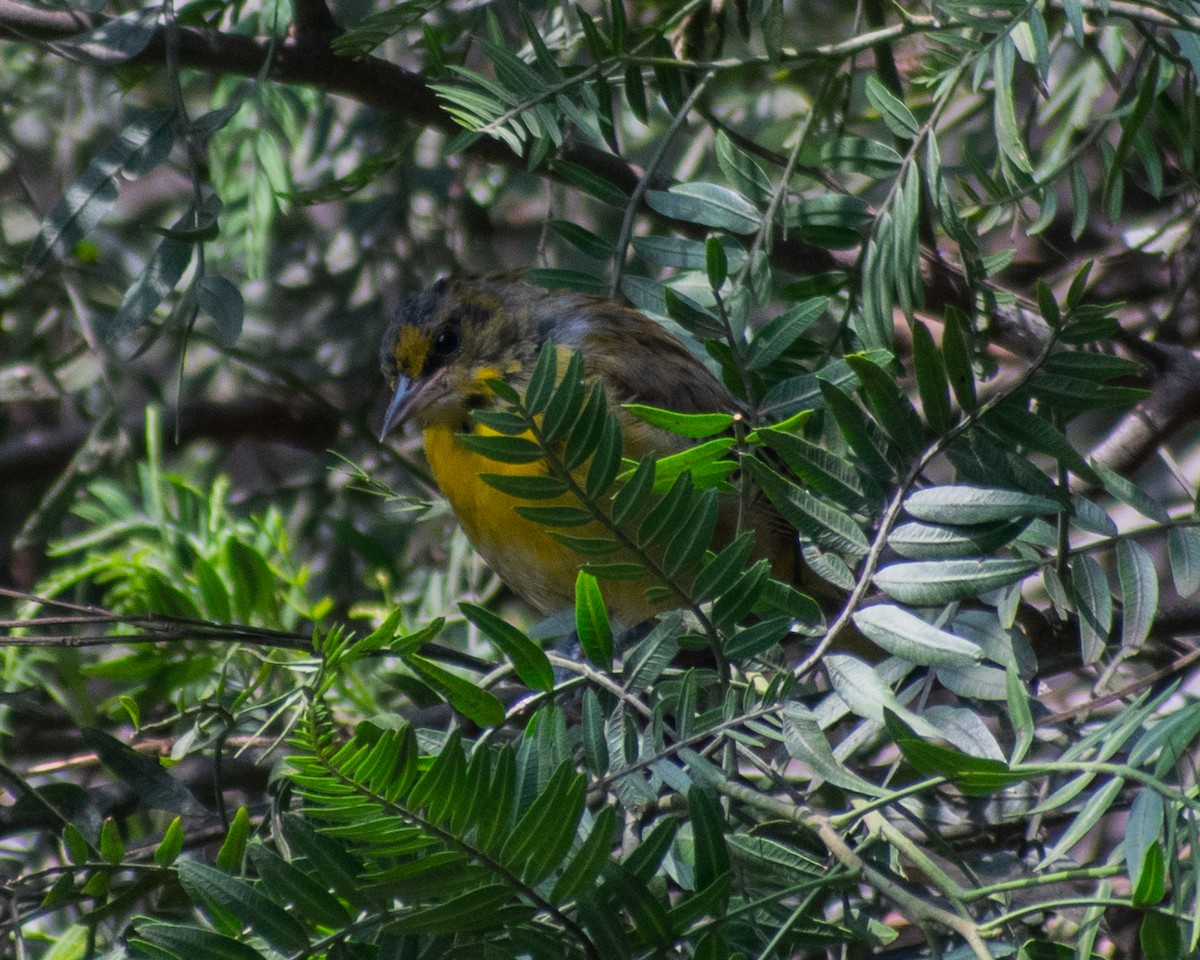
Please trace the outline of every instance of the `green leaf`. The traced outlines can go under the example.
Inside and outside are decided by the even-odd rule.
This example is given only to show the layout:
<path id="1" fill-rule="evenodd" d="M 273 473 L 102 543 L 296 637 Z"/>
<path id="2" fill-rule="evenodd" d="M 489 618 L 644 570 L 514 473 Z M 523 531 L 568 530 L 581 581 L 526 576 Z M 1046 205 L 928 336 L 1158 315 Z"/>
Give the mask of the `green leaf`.
<path id="1" fill-rule="evenodd" d="M 593 557 L 598 558 L 611 555 L 619 549 L 618 543 L 612 538 L 603 536 L 593 537 L 583 537 L 570 535 L 553 530 L 546 530 L 551 537 L 582 557 Z"/>
<path id="2" fill-rule="evenodd" d="M 993 95 L 993 122 L 997 135 L 997 142 L 1004 157 L 1018 173 L 1029 175 L 1033 174 L 1033 167 L 1025 147 L 1025 139 L 1017 120 L 1013 92 L 1014 83 L 1013 74 L 1015 48 L 1010 38 L 1005 38 L 996 44 L 993 53 L 994 90 Z"/>
<path id="3" fill-rule="evenodd" d="M 178 957 L 190 960 L 263 960 L 263 955 L 245 943 L 209 930 L 176 924 L 148 921 L 139 918 L 136 925 L 137 938 Z"/>
<path id="4" fill-rule="evenodd" d="M 955 307 L 949 305 L 945 308 L 942 347 L 947 378 L 959 404 L 966 413 L 974 412 L 976 405 L 975 380 L 969 343 L 970 327 L 968 318 Z"/>
<path id="5" fill-rule="evenodd" d="M 197 861 L 185 860 L 178 865 L 178 873 L 180 882 L 193 900 L 213 904 L 230 914 L 276 948 L 286 951 L 305 951 L 309 944 L 307 934 L 300 923 L 260 891 L 243 880 Z"/>
<path id="6" fill-rule="evenodd" d="M 888 546 L 905 559 L 942 559 L 972 556 L 986 556 L 994 553 L 1017 538 L 1028 525 L 1027 521 L 1016 520 L 967 526 L 910 522 L 897 525 L 888 536 Z"/>
<path id="7" fill-rule="evenodd" d="M 1020 675 L 1015 659 L 1007 664 L 1006 671 L 1007 701 L 1009 717 L 1015 735 L 1011 762 L 1014 766 L 1022 761 L 1033 743 L 1036 730 L 1030 705 L 1030 693 Z"/>
<path id="8" fill-rule="evenodd" d="M 893 135 L 902 139 L 916 138 L 920 133 L 920 126 L 904 103 L 893 94 L 873 73 L 867 77 L 865 91 L 868 99 L 877 110 Z"/>
<path id="9" fill-rule="evenodd" d="M 350 921 L 349 914 L 339 900 L 328 892 L 323 885 L 293 864 L 286 861 L 256 841 L 248 846 L 247 853 L 264 887 L 276 902 L 292 905 L 298 915 L 313 923 L 335 928 L 339 928 Z"/>
<path id="10" fill-rule="evenodd" d="M 939 666 L 935 668 L 936 677 L 941 684 L 957 696 L 980 700 L 989 700 L 1003 702 L 1007 700 L 1007 681 L 1006 670 L 987 664 L 978 664 L 968 667 Z"/>
<path id="11" fill-rule="evenodd" d="M 605 866 L 601 890 L 612 903 L 611 909 L 626 911 L 633 922 L 634 933 L 638 940 L 650 943 L 655 949 L 655 954 L 661 955 L 670 945 L 675 936 L 665 907 L 645 883 L 626 869 L 618 861 L 610 860 Z"/>
<path id="12" fill-rule="evenodd" d="M 575 616 L 576 630 L 584 652 L 592 663 L 601 669 L 608 671 L 612 670 L 613 648 L 612 631 L 604 601 L 596 578 L 581 569 L 577 574 L 575 596 Z"/>
<path id="13" fill-rule="evenodd" d="M 680 68 L 670 61 L 675 60 L 675 53 L 666 36 L 660 34 L 655 36 L 650 45 L 650 55 L 656 59 L 653 69 L 663 103 L 669 113 L 676 116 L 682 109 L 684 101 L 683 83 Z"/>
<path id="14" fill-rule="evenodd" d="M 585 478 L 584 489 L 585 495 L 593 501 L 597 500 L 608 491 L 616 480 L 621 469 L 623 445 L 622 440 L 622 430 L 619 420 L 611 414 L 606 414 L 600 437 L 595 449 Z"/>
<path id="15" fill-rule="evenodd" d="M 825 496 L 854 511 L 866 511 L 868 497 L 862 479 L 852 463 L 801 437 L 770 428 L 764 428 L 757 431 L 758 436 L 779 456 L 800 481 L 817 493 Z"/>
<path id="16" fill-rule="evenodd" d="M 573 222 L 561 220 L 550 220 L 549 225 L 550 229 L 586 255 L 599 260 L 606 260 L 612 256 L 612 243 L 589 230 Z"/>
<path id="17" fill-rule="evenodd" d="M 1077 610 L 1081 644 L 1081 657 L 1084 665 L 1090 665 L 1098 661 L 1107 645 L 1112 625 L 1113 605 L 1108 579 L 1098 561 L 1088 554 L 1083 554 L 1074 559 L 1071 565 L 1071 584 Z"/>
<path id="18" fill-rule="evenodd" d="M 553 394 L 557 381 L 557 367 L 558 351 L 556 345 L 548 340 L 540 350 L 524 396 L 525 410 L 530 417 L 543 413 Z"/>
<path id="19" fill-rule="evenodd" d="M 875 721 L 882 721 L 885 706 L 901 713 L 905 710 L 878 669 L 856 657 L 846 654 L 827 654 L 823 663 L 833 689 L 850 710 L 859 717 Z M 920 724 L 919 718 L 913 717 Z"/>
<path id="20" fill-rule="evenodd" d="M 791 702 L 783 706 L 783 738 L 788 754 L 810 768 L 817 777 L 843 789 L 867 796 L 881 796 L 884 790 L 850 770 L 835 756 L 813 712 L 799 703 Z"/>
<path id="21" fill-rule="evenodd" d="M 857 611 L 853 616 L 854 623 L 865 636 L 891 654 L 920 665 L 969 666 L 980 661 L 984 652 L 974 643 L 942 630 L 902 608 L 887 604 L 876 604 Z"/>
<path id="22" fill-rule="evenodd" d="M 1122 599 L 1122 647 L 1128 650 L 1138 649 L 1150 632 L 1158 608 L 1159 591 L 1157 574 L 1153 560 L 1147 551 L 1133 540 L 1123 539 L 1117 545 L 1117 567 Z"/>
<path id="23" fill-rule="evenodd" d="M 1054 374 L 1036 373 L 1027 381 L 1027 389 L 1042 402 L 1066 413 L 1089 412 L 1095 410 L 1122 410 L 1147 398 L 1150 394 L 1148 389 L 1135 387 L 1107 386 L 1088 379 Z"/>
<path id="24" fill-rule="evenodd" d="M 790 631 L 793 623 L 792 617 L 786 616 L 778 616 L 766 619 L 741 630 L 732 635 L 723 645 L 725 655 L 732 663 L 740 663 L 757 656 L 777 646 Z"/>
<path id="25" fill-rule="evenodd" d="M 724 820 L 720 808 L 704 788 L 694 784 L 687 792 L 688 810 L 693 831 L 695 890 L 703 890 L 730 870 L 729 856 L 724 837 Z"/>
<path id="26" fill-rule="evenodd" d="M 524 282 L 550 290 L 568 289 L 599 296 L 605 295 L 607 288 L 605 281 L 593 273 L 586 273 L 574 270 L 553 268 L 530 268 L 523 273 Z"/>
<path id="27" fill-rule="evenodd" d="M 880 569 L 873 578 L 877 586 L 893 599 L 914 606 L 932 606 L 975 597 L 1000 587 L 1019 582 L 1039 568 L 1037 562 L 1016 559 L 957 560 L 900 562 L 891 564 Z"/>
<path id="28" fill-rule="evenodd" d="M 113 66 L 124 62 L 138 55 L 148 46 L 155 36 L 157 20 L 155 13 L 147 9 L 139 9 L 105 21 L 93 29 L 64 41 L 57 41 L 58 45 L 70 53 L 71 59 L 78 59 L 86 63 L 103 66 Z"/>
<path id="29" fill-rule="evenodd" d="M 594 688 L 590 687 L 583 692 L 580 728 L 585 770 L 599 777 L 609 770 L 610 757 L 604 732 L 604 711 Z"/>
<path id="30" fill-rule="evenodd" d="M 610 205 L 623 208 L 629 203 L 629 195 L 610 180 L 602 177 L 585 167 L 568 161 L 555 159 L 549 163 L 550 172 L 570 185 Z"/>
<path id="31" fill-rule="evenodd" d="M 160 244 L 147 262 L 143 271 L 126 292 L 121 304 L 114 315 L 96 323 L 97 331 L 104 343 L 112 343 L 134 332 L 146 322 L 162 300 L 175 288 L 192 259 L 193 245 L 166 237 Z"/>
<path id="32" fill-rule="evenodd" d="M 239 805 L 216 857 L 216 866 L 220 870 L 231 874 L 241 872 L 247 843 L 249 838 L 251 826 L 248 813 L 245 807 Z"/>
<path id="33" fill-rule="evenodd" d="M 825 313 L 828 308 L 828 298 L 819 297 L 799 303 L 771 321 L 755 334 L 747 350 L 746 359 L 747 370 L 755 371 L 760 370 L 771 364 L 791 346 L 813 322 Z"/>
<path id="34" fill-rule="evenodd" d="M 912 328 L 913 365 L 924 416 L 931 429 L 940 436 L 950 428 L 952 421 L 949 397 L 949 386 L 943 359 L 927 327 L 920 320 L 913 320 Z"/>
<path id="35" fill-rule="evenodd" d="M 1023 776 L 1012 772 L 1004 762 L 988 758 L 974 757 L 956 750 L 930 743 L 916 734 L 891 710 L 884 708 L 884 721 L 889 733 L 905 758 L 918 772 L 926 775 L 941 776 L 953 782 L 968 796 L 988 796 L 1023 780 Z"/>
<path id="36" fill-rule="evenodd" d="M 90 847 L 82 832 L 72 823 L 68 822 L 63 829 L 63 843 L 69 862 L 74 865 L 81 865 L 87 862 L 90 856 Z M 181 837 L 181 830 L 178 824 L 180 819 L 176 817 L 167 831 L 160 849 L 166 841 L 166 836 L 171 835 L 173 829 L 176 836 Z M 156 850 L 155 857 L 158 863 L 158 851 Z"/>
<path id="37" fill-rule="evenodd" d="M 688 473 L 696 486 L 710 487 L 729 476 L 737 467 L 735 461 L 723 459 L 724 455 L 735 446 L 734 438 L 726 437 L 707 441 L 687 448 L 678 453 L 663 457 L 656 462 L 654 490 L 662 493 L 679 480 L 684 475 Z"/>
<path id="38" fill-rule="evenodd" d="M 962 484 L 926 488 L 911 494 L 903 503 L 905 510 L 917 519 L 937 523 L 964 525 L 983 524 L 1060 512 L 1060 504 L 1050 499 L 1019 491 Z"/>
<path id="39" fill-rule="evenodd" d="M 646 457 L 640 461 L 632 473 L 613 497 L 611 513 L 612 520 L 619 526 L 623 526 L 627 520 L 637 516 L 649 502 L 653 490 L 655 474 L 655 460 L 651 457 Z"/>
<path id="40" fill-rule="evenodd" d="M 568 760 L 557 767 L 544 788 L 526 809 L 504 842 L 499 855 L 499 863 L 519 873 L 526 883 L 538 883 L 564 859 L 571 845 L 583 810 L 586 790 L 584 777 L 576 772 Z"/>
<path id="41" fill-rule="evenodd" d="M 1084 460 L 1075 447 L 1057 427 L 1046 418 L 1014 405 L 1002 403 L 988 412 L 984 422 L 1003 436 L 1033 451 L 1051 456 L 1076 475 L 1092 483 L 1100 483 L 1098 475 Z"/>
<path id="42" fill-rule="evenodd" d="M 625 91 L 626 99 L 631 111 L 641 124 L 648 123 L 648 107 L 641 67 L 635 64 L 630 64 L 626 67 L 625 76 Z"/>
<path id="43" fill-rule="evenodd" d="M 109 771 L 131 787 L 141 803 L 150 808 L 174 813 L 195 814 L 202 812 L 203 808 L 187 788 L 170 776 L 156 758 L 136 751 L 98 729 L 84 728 L 81 733 L 84 744 L 96 753 L 99 760 Z"/>
<path id="44" fill-rule="evenodd" d="M 685 414 L 641 404 L 622 404 L 622 407 L 644 422 L 677 435 L 692 438 L 702 438 L 726 431 L 732 426 L 734 420 L 733 415 L 725 413 L 705 413 Z"/>
<path id="45" fill-rule="evenodd" d="M 513 912 L 506 908 L 514 894 L 505 883 L 495 883 L 465 891 L 435 905 L 400 914 L 394 922 L 399 931 L 415 935 L 460 934 L 472 931 L 500 929 L 527 919 L 533 909 L 511 904 L 517 910 Z"/>
<path id="46" fill-rule="evenodd" d="M 1168 543 L 1169 563 L 1176 591 L 1180 598 L 1186 599 L 1200 589 L 1200 532 L 1193 527 L 1173 526 L 1168 530 Z"/>
<path id="47" fill-rule="evenodd" d="M 245 311 L 244 300 L 240 291 L 228 278 L 219 275 L 206 273 L 196 287 L 197 306 L 213 320 L 216 339 L 222 346 L 231 347 L 241 334 Z"/>
<path id="48" fill-rule="evenodd" d="M 844 358 L 863 384 L 871 410 L 890 438 L 908 457 L 917 457 L 925 447 L 924 432 L 919 418 L 909 400 L 899 388 L 894 374 L 886 371 L 863 354 L 853 354 Z"/>
<path id="49" fill-rule="evenodd" d="M 616 822 L 616 807 L 606 806 L 600 810 L 585 840 L 560 875 L 550 895 L 550 902 L 558 904 L 576 897 L 580 892 L 591 888 L 610 857 L 615 838 Z"/>
<path id="50" fill-rule="evenodd" d="M 893 176 L 903 163 L 903 159 L 895 149 L 879 142 L 855 137 L 843 137 L 825 142 L 821 150 L 821 165 L 834 169 L 884 177 Z"/>
<path id="51" fill-rule="evenodd" d="M 749 458 L 744 462 L 747 471 L 789 523 L 816 542 L 831 549 L 857 556 L 865 555 L 871 547 L 862 531 L 847 515 L 825 504 L 756 458 Z"/>
<path id="52" fill-rule="evenodd" d="M 1114 776 L 1098 789 L 1091 792 L 1083 806 L 1047 852 L 1042 857 L 1038 869 L 1044 869 L 1059 859 L 1093 830 L 1098 822 L 1109 813 L 1125 785 L 1124 778 Z"/>
<path id="53" fill-rule="evenodd" d="M 655 235 L 632 237 L 631 243 L 637 253 L 648 260 L 664 266 L 688 270 L 701 270 L 707 267 L 707 243 L 683 237 Z M 746 265 L 746 253 L 739 241 L 727 235 L 716 235 L 716 240 L 721 246 L 731 268 L 737 269 Z"/>
<path id="54" fill-rule="evenodd" d="M 487 609 L 472 603 L 460 602 L 459 606 L 465 617 L 494 642 L 511 662 L 524 683 L 532 688 L 548 692 L 553 689 L 554 681 L 553 669 L 545 653 L 523 632 Z"/>
<path id="55" fill-rule="evenodd" d="M 99 846 L 102 859 L 109 864 L 114 865 L 121 863 L 125 856 L 125 847 L 115 820 L 108 816 L 104 821 L 101 828 Z"/>
<path id="56" fill-rule="evenodd" d="M 1117 187 L 1117 181 L 1126 175 L 1127 159 L 1136 137 L 1152 108 L 1159 91 L 1158 86 L 1161 58 L 1152 55 L 1139 83 L 1138 92 L 1131 109 L 1122 122 L 1122 132 L 1116 148 L 1106 164 L 1107 171 L 1102 194 L 1104 204 L 1108 205 Z"/>
<path id="57" fill-rule="evenodd" d="M 873 425 L 869 424 L 863 412 L 841 388 L 823 377 L 818 377 L 819 392 L 826 406 L 835 419 L 844 438 L 856 456 L 862 468 L 872 476 L 881 479 L 895 477 L 897 472 L 896 457 L 893 450 L 881 450 L 872 434 Z M 884 447 L 889 446 L 884 439 L 880 438 Z"/>
<path id="58" fill-rule="evenodd" d="M 691 592 L 694 599 L 700 601 L 713 598 L 728 588 L 732 582 L 744 569 L 752 551 L 755 539 L 753 531 L 743 531 L 740 535 L 724 547 L 701 570 L 693 583 Z"/>
<path id="59" fill-rule="evenodd" d="M 716 158 L 721 171 L 733 186 L 757 204 L 764 205 L 769 201 L 774 192 L 772 183 L 759 164 L 748 154 L 737 147 L 723 129 L 717 132 L 715 148 Z"/>
<path id="60" fill-rule="evenodd" d="M 663 818 L 642 834 L 639 843 L 628 855 L 622 864 L 632 876 L 644 882 L 651 882 L 660 868 L 665 857 L 670 851 L 679 831 L 680 821 L 669 818 Z"/>
<path id="61" fill-rule="evenodd" d="M 675 577 L 680 571 L 692 569 L 700 563 L 713 538 L 718 516 L 717 492 L 711 488 L 701 491 L 674 536 L 669 539 L 663 553 L 662 562 L 663 571 L 669 577 Z"/>
<path id="62" fill-rule="evenodd" d="M 1149 960 L 1172 960 L 1186 955 L 1183 937 L 1180 930 L 1180 922 L 1172 916 L 1155 912 L 1147 912 L 1142 917 L 1139 933 L 1139 944 L 1142 956 Z"/>
<path id="63" fill-rule="evenodd" d="M 510 411 L 474 410 L 471 415 L 473 420 L 484 427 L 489 431 L 508 436 L 520 436 L 529 432 L 529 421 L 522 415 Z M 519 397 L 514 390 L 513 399 Z"/>
<path id="64" fill-rule="evenodd" d="M 785 215 L 785 223 L 789 230 L 794 230 L 808 243 L 827 249 L 844 249 L 859 245 L 866 240 L 873 217 L 869 205 L 859 197 L 833 192 L 800 197 L 789 202 Z"/>
<path id="65" fill-rule="evenodd" d="M 584 463 L 592 454 L 600 440 L 608 418 L 607 404 L 602 384 L 597 380 L 588 391 L 587 399 L 579 416 L 568 433 L 562 457 L 565 469 L 572 471 Z"/>
<path id="66" fill-rule="evenodd" d="M 116 201 L 118 194 L 117 184 L 124 176 L 144 174 L 167 158 L 172 145 L 172 128 L 175 117 L 175 110 L 134 111 L 131 121 L 118 137 L 93 158 L 87 167 L 65 192 L 63 197 L 50 212 L 26 253 L 23 268 L 34 274 L 45 268 L 48 260 L 65 256 L 96 227 Z"/>
<path id="67" fill-rule="evenodd" d="M 535 523 L 548 527 L 568 528 L 586 525 L 595 519 L 591 512 L 581 508 L 567 505 L 534 506 L 528 505 L 515 505 L 514 510 L 518 515 Z"/>
<path id="68" fill-rule="evenodd" d="M 718 318 L 695 301 L 670 286 L 664 286 L 662 290 L 664 304 L 669 317 L 677 322 L 687 331 L 698 337 L 718 337 L 723 335 L 723 328 Z"/>
<path id="69" fill-rule="evenodd" d="M 555 499 L 565 495 L 569 488 L 565 482 L 555 477 L 505 474 L 481 473 L 478 478 L 498 490 L 512 497 L 523 500 L 544 500 Z"/>
<path id="70" fill-rule="evenodd" d="M 552 443 L 561 438 L 578 419 L 582 411 L 586 396 L 583 378 L 583 358 L 577 351 L 571 355 L 561 381 L 557 386 L 548 403 L 542 424 L 542 432 L 545 443 Z"/>
<path id="71" fill-rule="evenodd" d="M 682 632 L 682 614 L 678 611 L 673 611 L 662 616 L 648 635 L 629 652 L 625 658 L 622 670 L 623 681 L 626 688 L 635 693 L 642 693 L 649 689 L 670 665 L 679 647 L 679 637 Z"/>
<path id="72" fill-rule="evenodd" d="M 664 541 L 675 534 L 686 516 L 690 512 L 694 490 L 691 474 L 685 471 L 676 477 L 670 488 L 660 501 L 653 507 L 638 527 L 636 539 L 638 546 L 644 549 L 652 547 Z"/>
<path id="73" fill-rule="evenodd" d="M 444 669 L 435 663 L 414 653 L 407 653 L 401 658 L 415 673 L 444 695 L 453 708 L 480 726 L 485 727 L 496 726 L 503 722 L 505 714 L 504 705 L 492 694 L 477 687 L 468 681 Z"/>
<path id="74" fill-rule="evenodd" d="M 658 213 L 677 220 L 730 231 L 736 234 L 749 234 L 757 231 L 761 223 L 761 216 L 756 207 L 743 196 L 730 188 L 711 183 L 693 182 L 674 186 L 667 191 L 649 190 L 646 195 L 646 203 Z"/>
<path id="75" fill-rule="evenodd" d="M 364 865 L 335 841 L 318 833 L 311 825 L 296 815 L 286 814 L 282 818 L 284 838 L 293 856 L 305 858 L 307 872 L 320 878 L 323 888 L 331 887 L 343 898 L 352 904 L 361 906 L 371 902 L 369 898 L 365 896 L 360 878 Z"/>
<path id="76" fill-rule="evenodd" d="M 596 950 L 597 954 L 605 960 L 629 960 L 632 956 L 629 934 L 625 928 L 620 913 L 605 901 L 598 889 L 590 889 L 582 892 L 577 902 L 579 918 Z"/>
<path id="77" fill-rule="evenodd" d="M 770 568 L 769 562 L 764 559 L 754 562 L 737 581 L 718 596 L 713 605 L 712 618 L 716 625 L 724 627 L 740 620 L 749 613 L 754 604 L 761 595 L 769 578 Z"/>
<path id="78" fill-rule="evenodd" d="M 719 291 L 724 284 L 728 276 L 729 265 L 725 250 L 719 238 L 711 235 L 707 240 L 705 246 L 706 261 L 705 268 L 710 287 L 715 291 Z"/>
<path id="79" fill-rule="evenodd" d="M 456 435 L 456 440 L 464 447 L 489 459 L 510 464 L 522 464 L 533 463 L 543 459 L 542 449 L 535 442 L 521 437 L 497 436 L 483 436 L 475 434 L 464 433 Z"/>
<path id="80" fill-rule="evenodd" d="M 1135 361 L 1107 354 L 1081 351 L 1062 350 L 1051 354 L 1040 368 L 1045 372 L 1102 382 L 1121 377 L 1136 377 L 1143 373 L 1145 368 Z"/>
<path id="81" fill-rule="evenodd" d="M 1100 477 L 1107 492 L 1128 505 L 1147 518 L 1164 525 L 1169 524 L 1171 520 L 1169 513 L 1158 501 L 1150 496 L 1138 486 L 1112 470 L 1097 464 L 1095 468 Z"/>
<path id="82" fill-rule="evenodd" d="M 1136 906 L 1149 906 L 1159 902 L 1165 894 L 1161 840 L 1164 816 L 1164 805 L 1161 796 L 1154 790 L 1142 787 L 1130 808 L 1124 831 L 1124 849 L 1127 874 L 1134 892 L 1133 900 Z"/>

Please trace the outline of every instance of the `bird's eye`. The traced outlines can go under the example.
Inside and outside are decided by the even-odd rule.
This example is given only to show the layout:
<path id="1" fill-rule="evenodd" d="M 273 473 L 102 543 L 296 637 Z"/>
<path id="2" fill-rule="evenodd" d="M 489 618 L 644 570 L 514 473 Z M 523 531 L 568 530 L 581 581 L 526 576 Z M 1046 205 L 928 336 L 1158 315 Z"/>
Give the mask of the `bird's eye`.
<path id="1" fill-rule="evenodd" d="M 459 336 L 456 330 L 449 328 L 445 328 L 438 333 L 434 340 L 433 347 L 436 354 L 441 357 L 447 357 L 454 353 L 459 347 Z"/>

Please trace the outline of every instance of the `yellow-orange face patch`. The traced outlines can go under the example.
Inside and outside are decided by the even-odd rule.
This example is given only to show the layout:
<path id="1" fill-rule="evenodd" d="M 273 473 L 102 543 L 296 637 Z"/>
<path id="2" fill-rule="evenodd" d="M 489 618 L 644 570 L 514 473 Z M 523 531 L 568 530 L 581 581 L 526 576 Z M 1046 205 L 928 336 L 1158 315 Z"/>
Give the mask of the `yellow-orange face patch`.
<path id="1" fill-rule="evenodd" d="M 401 327 L 393 345 L 393 355 L 398 373 L 410 379 L 417 379 L 422 373 L 433 342 L 422 328 L 412 325 Z"/>

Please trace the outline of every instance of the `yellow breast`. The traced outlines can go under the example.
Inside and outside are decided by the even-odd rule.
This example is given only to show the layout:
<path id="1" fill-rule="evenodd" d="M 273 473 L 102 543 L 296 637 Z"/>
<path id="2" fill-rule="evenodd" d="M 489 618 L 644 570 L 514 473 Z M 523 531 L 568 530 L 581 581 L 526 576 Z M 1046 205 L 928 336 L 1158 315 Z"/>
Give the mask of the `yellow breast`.
<path id="1" fill-rule="evenodd" d="M 545 463 L 511 464 L 494 461 L 466 448 L 450 425 L 431 424 L 424 431 L 425 450 L 431 472 L 471 542 L 485 560 L 511 588 L 547 615 L 573 607 L 576 573 L 584 561 L 579 554 L 549 536 L 544 527 L 520 516 L 513 508 L 523 501 L 499 491 L 479 478 L 484 473 L 518 476 L 545 476 Z M 662 608 L 649 605 L 643 596 L 647 583 L 637 580 L 603 582 L 602 589 L 611 617 L 629 626 L 650 618 Z M 570 534 L 585 537 L 604 536 L 604 531 L 599 524 L 570 529 Z M 537 501 L 544 504 L 578 504 L 568 495 L 556 501 Z M 480 436 L 497 435 L 478 424 L 473 431 Z"/>

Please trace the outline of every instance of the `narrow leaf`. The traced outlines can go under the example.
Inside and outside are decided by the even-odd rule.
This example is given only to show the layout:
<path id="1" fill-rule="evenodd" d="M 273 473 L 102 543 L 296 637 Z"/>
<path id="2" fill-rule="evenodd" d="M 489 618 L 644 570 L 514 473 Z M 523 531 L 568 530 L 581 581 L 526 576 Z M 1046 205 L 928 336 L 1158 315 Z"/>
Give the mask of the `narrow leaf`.
<path id="1" fill-rule="evenodd" d="M 504 653 L 512 663 L 522 681 L 532 688 L 548 692 L 554 688 L 554 673 L 549 661 L 542 649 L 520 630 L 487 609 L 472 603 L 460 602 L 459 606 L 465 617 L 493 641 Z"/>
<path id="2" fill-rule="evenodd" d="M 866 637 L 890 653 L 920 665 L 970 666 L 982 658 L 982 650 L 974 643 L 942 630 L 902 608 L 887 604 L 876 604 L 857 611 L 853 616 L 854 622 Z"/>
<path id="3" fill-rule="evenodd" d="M 1098 561 L 1090 555 L 1082 554 L 1071 563 L 1071 583 L 1079 620 L 1082 661 L 1084 665 L 1095 663 L 1101 656 L 1108 641 L 1112 625 L 1113 605 L 1108 579 Z"/>
<path id="4" fill-rule="evenodd" d="M 1117 565 L 1122 601 L 1122 647 L 1130 650 L 1139 648 L 1149 633 L 1158 609 L 1159 590 L 1157 574 L 1153 561 L 1148 552 L 1135 541 L 1124 539 L 1117 546 Z"/>
<path id="5" fill-rule="evenodd" d="M 974 597 L 1006 585 L 1018 582 L 1038 569 L 1038 564 L 1033 561 L 1014 559 L 992 559 L 898 562 L 879 569 L 874 578 L 876 585 L 894 599 L 915 606 L 931 606 Z"/>
<path id="6" fill-rule="evenodd" d="M 593 664 L 606 671 L 612 670 L 613 648 L 613 635 L 604 601 L 596 578 L 582 569 L 576 577 L 575 610 L 576 630 L 583 650 Z"/>

